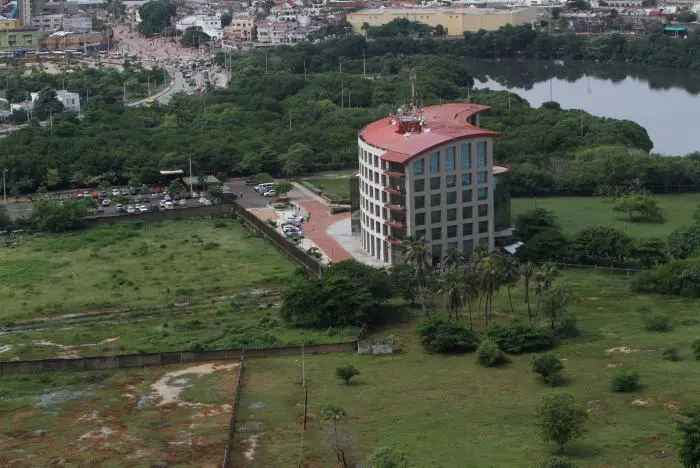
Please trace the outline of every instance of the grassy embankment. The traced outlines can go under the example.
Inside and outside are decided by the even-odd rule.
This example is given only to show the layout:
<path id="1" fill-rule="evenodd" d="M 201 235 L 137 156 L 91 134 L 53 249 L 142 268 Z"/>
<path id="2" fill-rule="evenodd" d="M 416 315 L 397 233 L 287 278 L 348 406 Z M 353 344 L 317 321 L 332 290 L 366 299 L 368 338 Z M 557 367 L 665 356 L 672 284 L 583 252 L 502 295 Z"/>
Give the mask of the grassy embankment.
<path id="1" fill-rule="evenodd" d="M 347 410 L 347 425 L 355 440 L 352 463 L 381 446 L 393 446 L 408 453 L 413 466 L 531 466 L 557 450 L 541 441 L 534 423 L 534 408 L 545 393 L 568 391 L 588 410 L 587 436 L 567 448 L 567 454 L 584 466 L 676 466 L 676 426 L 678 408 L 700 403 L 696 390 L 700 384 L 699 363 L 691 356 L 690 345 L 700 334 L 700 323 L 697 319 L 697 301 L 629 293 L 627 278 L 586 272 L 569 272 L 557 282 L 570 284 L 578 301 L 569 308 L 577 317 L 583 336 L 563 342 L 553 351 L 565 361 L 566 386 L 552 389 L 543 384 L 529 368 L 533 355 L 512 356 L 512 363 L 500 369 L 478 367 L 473 354 L 447 356 L 424 354 L 415 330 L 418 317 L 378 335 L 394 334 L 403 343 L 403 353 L 381 357 L 344 354 L 306 356 L 305 366 L 309 387 L 310 423 L 304 445 L 304 459 L 312 466 L 331 466 L 335 457 L 322 440 L 320 410 L 329 403 Z M 300 358 L 268 358 L 249 361 L 242 392 L 240 421 L 262 421 L 263 429 L 239 433 L 239 454 L 250 447 L 252 435 L 257 441 L 254 462 L 238 458 L 244 466 L 288 466 L 297 464 L 303 408 Z M 622 366 L 639 370 L 642 390 L 627 394 L 612 393 L 609 380 L 615 369 Z M 669 314 L 676 326 L 668 333 L 648 332 L 643 329 L 641 306 Z M 334 377 L 334 368 L 352 362 L 362 373 L 347 386 Z M 506 293 L 502 290 L 495 302 L 496 320 L 507 321 L 511 318 Z M 680 363 L 661 360 L 663 349 L 676 346 L 684 357 Z M 524 314 L 520 288 L 513 291 L 517 310 Z M 251 403 L 263 403 L 264 409 L 253 409 Z"/>

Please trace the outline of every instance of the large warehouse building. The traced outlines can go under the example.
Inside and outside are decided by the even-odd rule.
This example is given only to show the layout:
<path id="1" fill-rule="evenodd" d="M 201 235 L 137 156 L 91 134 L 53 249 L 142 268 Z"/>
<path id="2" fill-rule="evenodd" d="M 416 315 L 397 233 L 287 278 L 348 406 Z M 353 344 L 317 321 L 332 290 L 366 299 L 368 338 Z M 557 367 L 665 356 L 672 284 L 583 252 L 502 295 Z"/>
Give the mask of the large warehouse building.
<path id="1" fill-rule="evenodd" d="M 395 19 L 403 18 L 413 21 L 420 22 L 433 27 L 442 25 L 445 30 L 445 34 L 449 36 L 460 36 L 465 32 L 474 32 L 481 29 L 488 30 L 496 30 L 508 24 L 515 26 L 534 23 L 537 19 L 537 10 L 533 7 L 525 7 L 510 9 L 478 8 L 388 8 L 366 9 L 347 14 L 347 20 L 352 26 L 354 32 L 364 34 L 362 27 L 365 23 L 372 27 L 380 26 L 388 23 Z"/>

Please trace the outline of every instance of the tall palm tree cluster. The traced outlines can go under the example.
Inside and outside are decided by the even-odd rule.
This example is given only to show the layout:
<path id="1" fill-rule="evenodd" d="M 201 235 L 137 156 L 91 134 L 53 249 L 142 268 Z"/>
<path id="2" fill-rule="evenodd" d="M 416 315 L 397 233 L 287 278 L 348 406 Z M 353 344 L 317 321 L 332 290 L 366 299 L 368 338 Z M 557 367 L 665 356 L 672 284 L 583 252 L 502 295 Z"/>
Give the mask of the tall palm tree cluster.
<path id="1" fill-rule="evenodd" d="M 460 321 L 462 312 L 466 309 L 468 313 L 470 328 L 473 328 L 474 311 L 478 312 L 483 311 L 483 318 L 487 325 L 492 322 L 493 296 L 503 287 L 507 288 L 511 313 L 516 313 L 510 289 L 522 279 L 523 293 L 523 300 L 527 307 L 528 319 L 531 325 L 536 321 L 539 311 L 540 298 L 549 292 L 557 272 L 556 267 L 551 264 L 544 264 L 538 267 L 531 262 L 520 263 L 515 256 L 498 252 L 489 252 L 484 249 L 477 249 L 469 257 L 454 249 L 449 249 L 443 259 L 441 269 L 434 269 L 428 261 L 426 240 L 409 237 L 404 242 L 404 260 L 412 267 L 417 297 L 427 318 L 435 311 L 445 311 L 449 320 Z M 538 298 L 536 308 L 531 307 L 531 293 L 533 289 Z"/>

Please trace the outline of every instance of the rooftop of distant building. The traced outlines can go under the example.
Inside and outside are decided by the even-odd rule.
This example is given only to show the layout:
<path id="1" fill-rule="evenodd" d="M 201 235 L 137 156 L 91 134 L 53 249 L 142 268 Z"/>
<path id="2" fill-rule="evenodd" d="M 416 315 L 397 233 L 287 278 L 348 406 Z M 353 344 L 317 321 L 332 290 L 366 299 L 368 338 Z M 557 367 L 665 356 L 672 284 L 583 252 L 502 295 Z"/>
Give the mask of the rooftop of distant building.
<path id="1" fill-rule="evenodd" d="M 501 136 L 500 132 L 483 129 L 468 122 L 467 119 L 475 114 L 491 108 L 485 105 L 462 103 L 449 103 L 424 108 L 387 117 L 369 124 L 360 132 L 360 136 L 365 143 L 387 151 L 381 159 L 402 164 L 407 162 L 414 157 L 436 147 L 455 141 L 471 138 Z M 413 131 L 402 131 L 401 126 L 401 119 L 413 120 L 420 123 L 413 126 Z"/>
<path id="2" fill-rule="evenodd" d="M 527 10 L 532 7 L 497 8 L 480 8 L 458 7 L 430 6 L 421 6 L 413 8 L 403 7 L 373 8 L 360 10 L 353 13 L 365 14 L 380 14 L 388 12 L 394 14 L 416 14 L 434 12 L 439 12 L 447 14 L 477 15 L 492 14 L 498 15 L 500 14 L 509 15 L 513 13 Z"/>

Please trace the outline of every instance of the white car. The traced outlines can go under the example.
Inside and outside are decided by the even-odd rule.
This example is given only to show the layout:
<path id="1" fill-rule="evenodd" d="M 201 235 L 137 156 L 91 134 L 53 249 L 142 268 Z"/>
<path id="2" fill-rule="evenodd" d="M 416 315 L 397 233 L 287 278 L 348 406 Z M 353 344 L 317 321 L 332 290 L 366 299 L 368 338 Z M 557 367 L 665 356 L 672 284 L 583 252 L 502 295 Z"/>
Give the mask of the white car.
<path id="1" fill-rule="evenodd" d="M 135 209 L 134 205 L 128 205 L 126 210 L 128 214 L 134 214 L 136 213 L 136 209 Z"/>
<path id="2" fill-rule="evenodd" d="M 262 195 L 265 197 L 275 197 L 277 195 L 275 191 L 273 190 L 269 190 Z"/>
<path id="3" fill-rule="evenodd" d="M 292 212 L 287 212 L 289 213 L 285 213 L 285 220 L 287 221 L 291 221 L 299 223 L 303 223 L 304 217 Z"/>
<path id="4" fill-rule="evenodd" d="M 148 205 L 142 204 L 140 205 L 139 206 L 139 210 L 141 213 L 145 213 L 149 211 Z"/>
<path id="5" fill-rule="evenodd" d="M 166 201 L 165 204 L 165 209 L 169 210 L 174 209 L 174 206 L 172 202 L 168 201 Z"/>
<path id="6" fill-rule="evenodd" d="M 273 183 L 264 183 L 262 184 L 256 185 L 254 188 L 255 191 L 261 194 L 262 194 L 272 189 L 274 185 Z"/>
<path id="7" fill-rule="evenodd" d="M 110 206 L 111 203 L 110 199 L 104 199 L 102 202 L 102 206 L 106 207 Z"/>
<path id="8" fill-rule="evenodd" d="M 164 197 L 165 202 L 166 201 L 170 201 L 172 200 L 171 196 L 166 194 Z"/>
<path id="9" fill-rule="evenodd" d="M 112 191 L 112 196 L 119 196 L 120 194 L 121 193 L 119 188 L 113 188 Z"/>
<path id="10" fill-rule="evenodd" d="M 127 196 L 130 195 L 130 192 L 128 188 L 123 188 L 120 190 L 120 194 L 123 196 Z"/>
<path id="11" fill-rule="evenodd" d="M 184 198 L 180 200 L 179 199 L 178 204 L 180 206 L 186 206 L 187 204 L 185 199 Z"/>
<path id="12" fill-rule="evenodd" d="M 199 198 L 200 196 L 199 192 L 194 191 L 194 192 L 191 193 L 191 197 L 194 198 Z"/>
<path id="13" fill-rule="evenodd" d="M 160 200 L 159 205 L 160 208 L 165 209 L 166 207 L 166 203 L 168 203 L 164 200 Z"/>
<path id="14" fill-rule="evenodd" d="M 200 198 L 199 200 L 200 204 L 207 206 L 213 205 L 212 204 L 212 203 L 209 199 L 205 198 Z"/>

